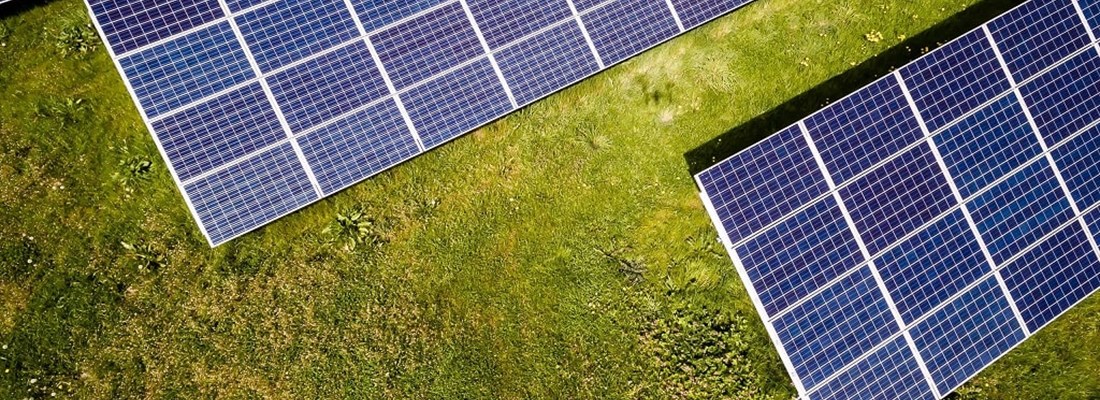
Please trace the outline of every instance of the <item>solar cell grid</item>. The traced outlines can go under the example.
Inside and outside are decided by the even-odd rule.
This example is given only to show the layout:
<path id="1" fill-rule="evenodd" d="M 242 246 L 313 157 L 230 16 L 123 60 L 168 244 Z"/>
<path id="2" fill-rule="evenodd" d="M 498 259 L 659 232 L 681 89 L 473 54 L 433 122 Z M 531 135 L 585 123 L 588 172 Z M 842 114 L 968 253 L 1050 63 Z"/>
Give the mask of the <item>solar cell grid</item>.
<path id="1" fill-rule="evenodd" d="M 549 26 L 571 18 L 572 13 L 566 0 L 466 0 L 475 19 L 490 48 L 495 49 Z"/>
<path id="2" fill-rule="evenodd" d="M 520 105 L 525 105 L 598 70 L 598 63 L 591 52 L 576 21 L 568 21 L 553 28 L 498 51 L 496 57 L 505 78 Z"/>
<path id="3" fill-rule="evenodd" d="M 712 201 L 732 243 L 737 243 L 759 230 L 777 221 L 787 214 L 809 203 L 828 191 L 828 185 L 817 167 L 812 154 L 798 127 L 791 127 L 762 141 L 728 163 L 699 174 L 700 185 L 710 193 L 720 193 Z"/>
<path id="4" fill-rule="evenodd" d="M 820 400 L 890 399 L 932 400 L 936 399 L 923 376 L 911 351 L 902 336 L 890 341 L 884 346 L 811 393 L 810 398 Z"/>
<path id="5" fill-rule="evenodd" d="M 364 29 L 369 33 L 388 25 L 446 3 L 454 3 L 458 0 L 390 0 L 386 1 L 368 0 L 353 0 L 352 4 L 359 17 Z"/>
<path id="6" fill-rule="evenodd" d="M 875 260 L 875 264 L 904 322 L 910 324 L 992 270 L 985 257 L 961 210 L 956 210 L 910 238 L 885 252 Z"/>
<path id="7" fill-rule="evenodd" d="M 664 0 L 615 0 L 581 16 L 599 53 L 606 64 L 615 64 L 628 58 L 679 33 L 675 20 Z"/>
<path id="8" fill-rule="evenodd" d="M 1031 1 L 988 23 L 989 30 L 1001 51 L 1004 59 L 1016 82 L 1021 82 L 1030 78 L 1038 72 L 1055 64 L 1060 60 L 1089 44 L 1089 39 L 1075 8 L 1071 0 L 1047 0 L 1043 1 Z"/>
<path id="9" fill-rule="evenodd" d="M 1073 214 L 1069 203 L 1058 184 L 1057 180 L 1045 158 L 1031 164 L 968 202 L 969 209 L 995 261 L 999 266 L 1037 240 L 1072 218 Z"/>
<path id="10" fill-rule="evenodd" d="M 864 261 L 859 248 L 841 213 L 840 208 L 832 197 L 827 197 L 804 210 L 798 214 L 744 243 L 738 250 L 739 254 L 745 254 L 742 263 L 749 275 L 769 316 L 773 316 Z"/>
<path id="11" fill-rule="evenodd" d="M 281 0 L 238 16 L 234 18 L 248 47 L 261 71 L 267 73 L 294 62 L 356 38 L 360 35 L 349 11 L 342 0 Z"/>
<path id="12" fill-rule="evenodd" d="M 1052 145 L 1060 142 L 1100 117 L 1100 56 L 1095 49 L 1089 49 L 1046 73 L 1040 75 L 1034 80 L 1022 86 L 1020 92 L 1047 144 Z"/>
<path id="13" fill-rule="evenodd" d="M 1004 268 L 1004 278 L 1029 329 L 1034 332 L 1045 326 L 1057 316 L 1100 287 L 1100 259 L 1090 245 L 1084 231 L 1078 223 L 1072 223 Z"/>
<path id="14" fill-rule="evenodd" d="M 157 121 L 152 124 L 154 133 L 159 139 L 171 164 L 181 181 L 186 181 L 198 175 L 286 138 L 286 134 L 282 129 L 267 98 L 258 83 L 253 83 L 200 105 Z M 227 126 L 232 129 L 218 129 Z"/>
<path id="15" fill-rule="evenodd" d="M 214 21 L 224 16 L 217 0 L 184 0 L 168 2 L 158 2 L 147 0 L 90 0 L 89 4 L 105 35 L 105 40 L 116 54 L 123 54 L 182 32 Z"/>
<path id="16" fill-rule="evenodd" d="M 1068 143 L 1053 150 L 1052 155 L 1078 207 L 1087 209 L 1100 204 L 1100 186 L 1096 185 L 1096 179 L 1100 178 L 1100 127 L 1094 126 L 1071 139 Z"/>
<path id="17" fill-rule="evenodd" d="M 431 148 L 448 141 L 469 130 L 485 122 L 499 117 L 512 110 L 511 103 L 487 59 L 481 59 L 414 88 L 402 94 L 402 99 L 414 124 L 420 134 L 425 147 Z"/>
<path id="18" fill-rule="evenodd" d="M 898 83 L 892 79 L 881 79 L 862 90 L 833 104 L 805 119 L 804 123 L 835 183 L 840 185 L 902 149 L 920 140 L 924 136 L 916 119 L 910 110 Z"/>
<path id="19" fill-rule="evenodd" d="M 1011 307 L 994 278 L 988 278 L 912 328 L 912 336 L 941 393 L 948 393 L 1023 340 L 1025 336 L 1012 312 Z"/>
<path id="20" fill-rule="evenodd" d="M 387 28 L 371 37 L 379 56 L 396 88 L 400 90 L 457 66 L 465 62 L 486 55 L 461 5 L 456 2 L 434 10 L 412 19 Z"/>
<path id="21" fill-rule="evenodd" d="M 913 98 L 929 130 L 935 131 L 1011 88 L 1007 77 L 1002 73 L 1002 68 L 982 30 L 974 30 L 923 58 L 903 67 L 900 71 Z"/>
<path id="22" fill-rule="evenodd" d="M 1006 96 L 969 116 L 934 137 L 935 143 L 940 152 L 949 171 L 963 198 L 967 199 L 1010 172 L 1022 166 L 1042 153 L 1042 149 L 1026 117 L 1015 96 Z"/>
<path id="23" fill-rule="evenodd" d="M 874 255 L 956 205 L 952 192 L 929 147 L 924 143 L 883 164 L 840 190 L 840 194 L 870 254 Z"/>
<path id="24" fill-rule="evenodd" d="M 875 346 L 899 331 L 887 304 L 868 267 L 863 267 L 774 321 L 776 331 L 805 387 L 813 387 Z"/>

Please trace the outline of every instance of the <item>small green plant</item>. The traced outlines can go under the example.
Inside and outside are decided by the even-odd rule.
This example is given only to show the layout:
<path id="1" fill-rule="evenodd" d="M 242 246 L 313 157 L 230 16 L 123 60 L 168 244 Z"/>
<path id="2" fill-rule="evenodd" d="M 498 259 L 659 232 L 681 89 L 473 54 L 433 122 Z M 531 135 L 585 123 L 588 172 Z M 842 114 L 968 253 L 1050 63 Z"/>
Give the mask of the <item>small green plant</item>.
<path id="1" fill-rule="evenodd" d="M 82 57 L 97 50 L 100 42 L 95 29 L 92 24 L 82 18 L 73 17 L 66 20 L 60 29 L 52 34 L 55 45 L 63 57 Z"/>
<path id="2" fill-rule="evenodd" d="M 155 271 L 167 264 L 167 259 L 162 252 L 158 251 L 153 245 L 144 242 L 134 243 L 123 241 L 119 243 L 126 250 L 129 257 L 137 262 L 137 268 L 142 271 Z"/>
<path id="3" fill-rule="evenodd" d="M 629 246 L 622 246 L 617 239 L 613 239 L 610 246 L 602 247 L 598 246 L 594 249 L 607 259 L 618 264 L 618 271 L 635 283 L 641 282 L 647 270 L 647 266 L 642 259 L 628 255 L 631 249 Z"/>
<path id="4" fill-rule="evenodd" d="M 353 251 L 359 246 L 378 247 L 384 243 L 384 239 L 379 231 L 378 225 L 373 217 L 367 216 L 362 207 L 354 207 L 338 213 L 335 219 L 322 233 L 333 235 L 336 242 L 343 244 L 346 250 Z"/>
<path id="5" fill-rule="evenodd" d="M 120 161 L 118 166 L 120 170 L 115 172 L 113 175 L 114 180 L 120 184 L 127 193 L 133 193 L 138 186 L 150 179 L 150 173 L 153 165 L 151 160 L 144 156 L 132 156 Z"/>
<path id="6" fill-rule="evenodd" d="M 52 98 L 38 104 L 36 108 L 36 115 L 41 118 L 55 119 L 60 123 L 62 127 L 79 122 L 86 115 L 90 108 L 87 101 L 83 98 L 69 97 L 64 98 Z"/>

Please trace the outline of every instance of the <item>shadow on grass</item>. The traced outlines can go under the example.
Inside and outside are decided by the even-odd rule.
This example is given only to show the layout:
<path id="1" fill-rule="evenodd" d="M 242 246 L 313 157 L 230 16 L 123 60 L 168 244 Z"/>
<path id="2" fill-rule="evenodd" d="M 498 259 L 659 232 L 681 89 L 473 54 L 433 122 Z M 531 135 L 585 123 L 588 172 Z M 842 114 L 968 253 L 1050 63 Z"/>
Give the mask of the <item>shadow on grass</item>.
<path id="1" fill-rule="evenodd" d="M 771 110 L 740 125 L 731 129 L 685 154 L 689 172 L 693 175 L 738 152 L 821 109 L 827 103 L 844 97 L 883 76 L 921 56 L 923 48 L 933 49 L 960 36 L 1024 1 L 1018 0 L 984 0 L 891 48 Z"/>
<path id="2" fill-rule="evenodd" d="M 46 5 L 54 0 L 7 0 L 5 3 L 4 0 L 0 0 L 0 19 L 6 18 L 20 14 L 34 8 Z"/>

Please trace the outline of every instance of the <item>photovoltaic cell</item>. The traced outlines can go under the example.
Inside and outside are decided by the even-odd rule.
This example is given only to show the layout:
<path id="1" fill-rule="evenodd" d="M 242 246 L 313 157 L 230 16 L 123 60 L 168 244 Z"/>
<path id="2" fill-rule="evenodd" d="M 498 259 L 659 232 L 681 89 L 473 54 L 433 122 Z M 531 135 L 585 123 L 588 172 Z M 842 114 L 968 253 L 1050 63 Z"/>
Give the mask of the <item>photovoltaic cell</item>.
<path id="1" fill-rule="evenodd" d="M 949 393 L 1025 338 L 1024 334 L 1012 311 L 1011 306 L 994 278 L 988 278 L 918 324 L 911 329 L 912 337 L 941 393 Z"/>
<path id="2" fill-rule="evenodd" d="M 598 52 L 606 64 L 618 63 L 646 49 L 679 33 L 675 20 L 664 0 L 615 0 L 581 17 Z"/>
<path id="3" fill-rule="evenodd" d="M 1097 257 L 1080 225 L 1074 223 L 1026 253 L 1022 257 L 1005 267 L 1004 278 L 1023 317 L 1032 332 L 1037 331 L 1063 312 L 1100 287 L 1100 258 Z"/>
<path id="4" fill-rule="evenodd" d="M 323 191 L 327 196 L 419 153 L 415 140 L 402 118 L 393 100 L 386 100 L 324 126 L 297 140 Z"/>
<path id="5" fill-rule="evenodd" d="M 869 269 L 864 267 L 785 314 L 774 322 L 778 337 L 785 347 L 797 373 L 806 387 L 812 387 L 899 331 L 882 294 L 878 289 Z"/>
<path id="6" fill-rule="evenodd" d="M 696 175 L 705 206 L 803 399 L 847 399 L 943 398 L 1054 318 L 1100 288 L 1100 255 L 1093 234 L 1100 231 L 1100 79 L 1100 56 L 1080 21 L 1096 19 L 1100 6 L 1084 0 L 1080 17 L 1072 0 L 1029 2 L 839 101 Z M 807 145 L 812 163 L 799 153 Z M 803 130 L 812 143 L 796 140 Z M 820 190 L 819 182 L 827 176 L 833 179 Z"/>
<path id="7" fill-rule="evenodd" d="M 587 44 L 579 27 L 573 22 L 567 22 L 516 44 L 500 50 L 495 56 L 505 78 L 509 85 L 519 105 L 527 104 L 598 70 L 598 65 Z"/>
<path id="8" fill-rule="evenodd" d="M 700 184 L 709 193 L 717 194 L 711 200 L 722 226 L 732 243 L 737 243 L 759 230 L 773 223 L 828 191 L 828 185 L 817 167 L 812 154 L 798 127 L 791 127 L 766 139 L 732 159 L 699 175 Z"/>
<path id="9" fill-rule="evenodd" d="M 904 322 L 909 325 L 992 270 L 983 253 L 961 210 L 949 214 L 922 231 L 887 251 L 875 260 L 875 264 Z"/>
<path id="10" fill-rule="evenodd" d="M 393 83 L 397 88 L 401 89 L 447 70 L 469 60 L 486 55 L 469 20 L 459 3 L 453 3 L 391 27 L 373 36 L 372 40 Z"/>
<path id="11" fill-rule="evenodd" d="M 1082 11 L 1086 18 L 1088 24 L 1092 29 L 1094 35 L 1100 35 L 1100 1 L 1096 0 L 1078 0 L 1077 2 L 1082 9 Z"/>
<path id="12" fill-rule="evenodd" d="M 291 211 L 317 199 L 317 195 L 310 183 L 303 167 L 296 157 L 290 144 L 284 144 L 188 184 L 184 188 L 191 199 L 196 212 L 204 222 L 206 230 L 212 241 L 217 242 L 254 228 L 258 221 L 264 221 Z"/>
<path id="13" fill-rule="evenodd" d="M 798 214 L 746 242 L 738 250 L 739 254 L 747 254 L 741 261 L 751 280 L 768 315 L 773 316 L 856 266 L 863 262 L 859 248 L 834 199 L 827 197 Z"/>
<path id="14" fill-rule="evenodd" d="M 261 71 L 266 73 L 360 36 L 349 11 L 342 0 L 281 0 L 274 3 L 241 15 L 235 18 L 244 39 Z"/>
<path id="15" fill-rule="evenodd" d="M 362 42 L 356 42 L 325 55 L 306 62 L 269 77 L 268 82 L 274 97 L 284 115 L 291 130 L 297 133 L 389 95 L 386 85 L 370 55 L 367 46 Z"/>
<path id="16" fill-rule="evenodd" d="M 804 122 L 835 183 L 840 185 L 891 155 L 921 139 L 923 134 L 896 80 L 887 78 L 877 81 L 866 88 L 829 106 L 807 118 Z"/>
<path id="17" fill-rule="evenodd" d="M 1073 217 L 1073 212 L 1048 163 L 1044 159 L 1031 164 L 994 187 L 970 200 L 968 206 L 977 227 L 983 236 L 991 254 L 998 265 L 1002 264 L 1025 248 Z"/>
<path id="18" fill-rule="evenodd" d="M 920 370 L 915 358 L 902 337 L 898 337 L 879 349 L 812 393 L 809 397 L 816 400 L 900 399 L 925 400 L 932 400 L 936 399 Z"/>
<path id="19" fill-rule="evenodd" d="M 749 3 L 752 0 L 671 0 L 684 26 L 689 29 L 736 9 Z"/>
<path id="20" fill-rule="evenodd" d="M 138 100 L 150 119 L 173 109 L 178 108 L 255 78 L 246 56 L 235 37 L 228 23 L 223 22 L 156 46 L 142 50 L 119 60 L 120 65 L 128 78 Z"/>
<path id="21" fill-rule="evenodd" d="M 1021 87 L 1021 92 L 1027 105 L 1031 111 L 1039 130 L 1049 146 L 1056 144 L 1100 117 L 1100 57 L 1093 48 L 1076 56 Z"/>
<path id="22" fill-rule="evenodd" d="M 1071 0 L 1046 0 L 1028 2 L 989 23 L 988 27 L 1003 56 L 1008 67 L 1017 82 L 1022 82 L 1074 52 L 1089 45 L 1089 39 Z"/>
<path id="23" fill-rule="evenodd" d="M 953 179 L 963 198 L 967 199 L 1007 174 L 1042 154 L 1042 148 L 1017 99 L 1013 96 L 1006 96 L 950 127 L 933 138 Z"/>
<path id="24" fill-rule="evenodd" d="M 1100 177 L 1100 127 L 1094 126 L 1072 139 L 1064 145 L 1053 150 L 1053 157 L 1060 170 L 1065 183 L 1078 207 L 1083 210 L 1090 208 L 1100 203 L 1100 186 L 1096 182 Z"/>
<path id="25" fill-rule="evenodd" d="M 366 32 L 370 33 L 392 23 L 396 22 L 444 3 L 455 3 L 457 0 L 390 0 L 386 1 L 368 0 L 352 0 L 353 5 Z"/>
<path id="26" fill-rule="evenodd" d="M 485 58 L 411 89 L 401 96 L 415 127 L 416 126 L 426 148 L 435 147 L 485 122 L 503 115 L 512 109 L 506 94 L 490 64 Z"/>
<path id="27" fill-rule="evenodd" d="M 929 131 L 935 131 L 1012 88 L 983 31 L 975 30 L 944 46 L 932 53 L 904 67 L 900 71 L 919 111 Z"/>
<path id="28" fill-rule="evenodd" d="M 253 83 L 191 108 L 154 122 L 153 129 L 180 180 L 185 181 L 286 138 L 286 133 L 281 127 L 272 107 L 258 83 Z M 227 126 L 232 129 L 218 129 Z"/>
<path id="29" fill-rule="evenodd" d="M 123 54 L 160 40 L 219 19 L 224 16 L 217 0 L 184 0 L 169 2 L 159 2 L 151 0 L 90 0 L 89 4 L 105 35 L 105 39 L 116 54 Z"/>
<path id="30" fill-rule="evenodd" d="M 572 17 L 571 11 L 566 0 L 466 0 L 485 39 L 491 49 L 495 49 L 522 38 L 539 30 Z"/>
<path id="31" fill-rule="evenodd" d="M 957 205 L 942 171 L 937 164 L 928 146 L 923 143 L 879 167 L 840 190 L 841 197 L 847 206 L 854 223 L 869 251 L 873 255 Z"/>

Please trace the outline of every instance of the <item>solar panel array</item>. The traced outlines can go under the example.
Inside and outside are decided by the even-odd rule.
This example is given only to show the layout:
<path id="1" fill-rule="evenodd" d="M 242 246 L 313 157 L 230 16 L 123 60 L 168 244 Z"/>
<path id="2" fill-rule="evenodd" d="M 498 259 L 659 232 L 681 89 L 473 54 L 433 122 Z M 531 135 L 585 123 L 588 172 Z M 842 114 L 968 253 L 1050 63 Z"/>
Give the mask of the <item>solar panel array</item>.
<path id="1" fill-rule="evenodd" d="M 937 399 L 943 397 L 1100 287 L 1100 133 L 1100 46 L 1100 0 L 1034 0 L 1020 6 L 697 175 L 704 201 L 801 397 L 811 399 Z"/>
<path id="2" fill-rule="evenodd" d="M 212 245 L 220 244 L 434 147 L 701 24 L 751 2 L 747 0 L 257 0 L 88 0 L 96 25 L 203 232 Z"/>

